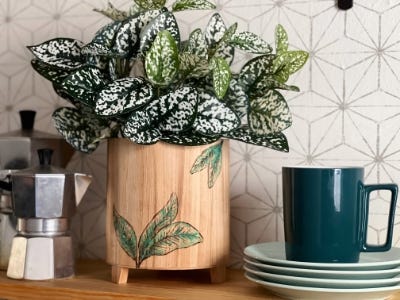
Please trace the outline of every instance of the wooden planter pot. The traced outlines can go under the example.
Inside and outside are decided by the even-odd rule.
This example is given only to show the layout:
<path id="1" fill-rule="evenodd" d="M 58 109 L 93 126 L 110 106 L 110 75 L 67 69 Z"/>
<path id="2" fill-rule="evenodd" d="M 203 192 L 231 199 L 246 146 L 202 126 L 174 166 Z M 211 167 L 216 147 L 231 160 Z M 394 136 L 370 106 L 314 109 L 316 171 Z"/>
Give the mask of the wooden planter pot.
<path id="1" fill-rule="evenodd" d="M 126 283 L 129 269 L 175 270 L 200 269 L 210 269 L 211 282 L 222 282 L 225 278 L 225 269 L 229 253 L 229 149 L 228 141 L 219 141 L 214 144 L 201 146 L 179 146 L 161 142 L 151 145 L 137 145 L 126 139 L 110 139 L 108 143 L 107 208 L 106 236 L 107 244 L 107 261 L 112 267 L 112 281 L 116 283 Z"/>

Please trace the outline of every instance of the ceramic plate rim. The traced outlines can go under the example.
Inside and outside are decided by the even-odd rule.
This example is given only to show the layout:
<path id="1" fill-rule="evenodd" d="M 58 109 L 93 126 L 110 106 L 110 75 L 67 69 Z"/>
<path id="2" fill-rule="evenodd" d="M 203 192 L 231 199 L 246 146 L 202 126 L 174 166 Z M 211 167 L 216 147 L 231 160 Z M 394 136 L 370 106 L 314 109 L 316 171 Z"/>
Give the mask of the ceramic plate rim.
<path id="1" fill-rule="evenodd" d="M 256 261 L 254 261 L 250 258 L 244 257 L 243 260 L 248 264 L 260 268 L 264 268 L 271 273 L 275 271 L 283 271 L 287 272 L 292 276 L 298 276 L 314 278 L 316 276 L 325 276 L 319 278 L 334 279 L 343 279 L 347 278 L 351 276 L 360 276 L 367 277 L 371 279 L 378 279 L 391 278 L 400 275 L 400 268 L 387 269 L 377 270 L 339 270 L 331 269 L 331 270 L 303 268 L 295 268 L 286 266 L 272 265 L 267 264 Z M 392 275 L 392 277 L 382 277 L 382 275 Z M 325 275 L 330 275 L 329 277 Z M 291 274 L 295 273 L 296 275 Z M 298 274 L 302 273 L 302 275 Z"/>
<path id="2" fill-rule="evenodd" d="M 325 263 L 307 262 L 295 261 L 287 260 L 285 257 L 279 258 L 268 257 L 265 253 L 268 251 L 277 251 L 277 249 L 263 249 L 264 253 L 260 255 L 255 255 L 248 252 L 255 248 L 266 247 L 280 247 L 279 252 L 281 253 L 285 253 L 285 248 L 283 242 L 269 242 L 265 243 L 255 244 L 247 246 L 244 250 L 245 255 L 260 262 L 265 263 L 283 266 L 300 267 L 307 268 L 320 269 L 341 270 L 350 269 L 355 270 L 370 269 L 368 270 L 377 269 L 387 269 L 396 267 L 400 265 L 400 248 L 393 247 L 385 253 L 392 251 L 399 251 L 399 258 L 394 260 L 388 260 L 368 262 L 348 263 Z M 362 252 L 360 256 L 360 260 L 365 257 L 375 254 L 377 256 L 383 252 Z"/>

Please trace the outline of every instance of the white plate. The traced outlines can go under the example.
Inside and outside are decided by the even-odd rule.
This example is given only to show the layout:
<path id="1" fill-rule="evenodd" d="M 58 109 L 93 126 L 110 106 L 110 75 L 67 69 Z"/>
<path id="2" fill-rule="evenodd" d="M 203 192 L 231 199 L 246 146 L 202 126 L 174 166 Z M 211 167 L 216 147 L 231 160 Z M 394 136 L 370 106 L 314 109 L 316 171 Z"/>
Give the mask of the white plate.
<path id="1" fill-rule="evenodd" d="M 288 285 L 268 282 L 260 279 L 254 275 L 246 272 L 245 277 L 251 281 L 256 283 L 266 288 L 275 294 L 287 299 L 306 300 L 358 300 L 373 300 L 388 299 L 389 296 L 399 290 L 400 290 L 400 285 L 376 288 L 356 289 L 336 289 L 292 286 Z"/>
<path id="2" fill-rule="evenodd" d="M 263 263 L 267 263 L 273 265 L 313 269 L 338 270 L 380 270 L 394 268 L 400 266 L 400 248 L 392 247 L 389 251 L 383 252 L 362 252 L 360 255 L 360 259 L 358 263 L 319 263 L 295 261 L 287 260 L 285 253 L 285 246 L 283 242 L 273 242 L 269 243 L 264 243 L 247 246 L 244 251 L 244 254 L 249 257 Z"/>
<path id="3" fill-rule="evenodd" d="M 400 283 L 400 276 L 392 278 L 386 279 L 355 279 L 357 278 L 349 279 L 326 279 L 320 278 L 300 277 L 287 275 L 273 274 L 260 271 L 251 267 L 252 266 L 245 265 L 244 268 L 247 272 L 257 276 L 258 277 L 263 280 L 270 282 L 278 283 L 295 286 L 302 286 L 323 288 L 342 289 L 351 289 L 374 288 L 384 287 L 389 286 L 393 286 Z"/>
<path id="4" fill-rule="evenodd" d="M 250 258 L 245 257 L 244 260 L 247 264 L 252 266 L 262 271 L 271 273 L 276 274 L 296 276 L 306 277 L 310 277 L 338 279 L 381 279 L 392 278 L 400 274 L 400 268 L 387 269 L 379 270 L 329 270 L 313 269 L 295 268 L 284 266 L 272 265 L 261 263 Z"/>

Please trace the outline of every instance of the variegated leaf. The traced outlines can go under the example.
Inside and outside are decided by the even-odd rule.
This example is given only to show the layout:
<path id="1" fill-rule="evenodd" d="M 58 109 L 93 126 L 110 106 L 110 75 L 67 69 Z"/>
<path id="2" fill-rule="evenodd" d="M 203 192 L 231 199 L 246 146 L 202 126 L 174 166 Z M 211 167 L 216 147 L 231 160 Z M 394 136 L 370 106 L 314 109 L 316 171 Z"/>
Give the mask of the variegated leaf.
<path id="1" fill-rule="evenodd" d="M 272 77 L 273 71 L 273 63 L 276 56 L 274 55 L 263 55 L 254 58 L 247 62 L 242 68 L 239 75 L 239 84 L 243 86 L 248 91 L 256 82 L 260 80 L 261 77 L 271 75 Z"/>
<path id="2" fill-rule="evenodd" d="M 66 100 L 72 104 L 76 107 L 78 108 L 81 107 L 81 102 L 75 99 L 68 94 L 64 92 L 64 91 L 60 86 L 59 84 L 53 83 L 53 85 L 52 85 L 55 92 L 58 96 Z"/>
<path id="3" fill-rule="evenodd" d="M 279 54 L 287 51 L 288 49 L 288 37 L 286 32 L 283 26 L 279 24 L 278 24 L 275 29 L 275 36 L 276 50 L 277 54 Z"/>
<path id="4" fill-rule="evenodd" d="M 73 39 L 67 38 L 56 38 L 34 46 L 28 46 L 27 48 L 34 54 L 36 58 L 45 63 L 59 68 L 68 70 L 77 68 L 81 66 L 84 62 L 84 58 L 81 54 L 81 50 L 83 43 L 79 41 Z"/>
<path id="5" fill-rule="evenodd" d="M 134 0 L 135 3 L 141 8 L 145 10 L 159 9 L 165 6 L 166 0 Z"/>
<path id="6" fill-rule="evenodd" d="M 70 145 L 79 151 L 86 153 L 91 153 L 96 149 L 102 137 L 102 131 L 104 127 L 99 120 L 95 118 L 95 116 L 88 114 L 84 114 L 82 110 L 70 107 L 63 107 L 55 110 L 52 116 L 55 123 L 55 127 Z M 104 136 L 105 138 L 109 136 Z"/>
<path id="7" fill-rule="evenodd" d="M 145 68 L 148 78 L 153 84 L 165 86 L 172 82 L 179 68 L 179 60 L 177 44 L 172 36 L 169 31 L 164 30 L 164 31 L 159 32 L 150 49 L 146 54 L 145 63 Z"/>
<path id="8" fill-rule="evenodd" d="M 32 59 L 31 64 L 34 70 L 40 74 L 40 75 L 49 80 L 55 84 L 59 85 L 71 72 L 70 70 L 61 69 L 51 65 L 46 64 L 41 61 L 37 59 Z"/>
<path id="9" fill-rule="evenodd" d="M 191 131 L 177 132 L 179 133 L 164 134 L 161 138 L 162 141 L 172 144 L 180 145 L 193 146 L 204 145 L 212 143 L 218 140 L 220 138 L 217 136 L 206 136 L 201 134 L 197 132 L 194 132 L 190 130 Z"/>
<path id="10" fill-rule="evenodd" d="M 149 104 L 146 110 L 155 127 L 162 131 L 177 132 L 188 129 L 192 124 L 194 120 L 198 100 L 197 91 L 191 87 L 183 87 L 160 97 Z"/>
<path id="11" fill-rule="evenodd" d="M 222 101 L 235 112 L 238 117 L 241 118 L 247 114 L 248 106 L 248 96 L 246 92 L 246 90 L 243 86 L 239 84 L 238 80 L 236 78 L 232 78 L 229 84 L 229 87 L 225 96 Z"/>
<path id="12" fill-rule="evenodd" d="M 105 86 L 98 94 L 95 100 L 96 102 L 95 110 L 97 114 L 104 116 L 111 116 L 124 114 L 130 111 L 134 110 L 150 101 L 153 97 L 154 93 L 153 88 L 145 79 L 138 77 L 127 77 L 125 78 L 118 79 Z"/>
<path id="13" fill-rule="evenodd" d="M 216 136 L 235 129 L 240 125 L 240 121 L 234 112 L 212 95 L 203 92 L 199 94 L 199 101 L 198 112 L 193 126 L 195 130 L 200 133 L 206 135 Z"/>
<path id="14" fill-rule="evenodd" d="M 144 230 L 140 237 L 138 246 L 139 250 L 139 264 L 144 260 L 154 254 L 152 250 L 156 241 L 155 237 L 162 229 L 167 227 L 173 222 L 177 215 L 178 211 L 178 200 L 177 196 L 174 192 L 170 197 L 170 198 L 166 205 L 155 214 L 153 218 L 148 224 Z"/>
<path id="15" fill-rule="evenodd" d="M 154 239 L 154 243 L 150 250 L 150 255 L 158 255 L 156 256 L 165 255 L 176 250 L 190 247 L 203 241 L 203 238 L 200 232 L 194 227 L 190 224 L 185 222 L 176 222 L 169 225 L 159 231 L 156 235 Z"/>
<path id="16" fill-rule="evenodd" d="M 237 48 L 241 49 L 241 50 L 256 54 L 267 54 L 271 53 L 272 49 L 270 45 L 260 37 L 252 32 L 246 32 L 237 33 L 232 36 L 229 42 L 229 43 Z"/>
<path id="17" fill-rule="evenodd" d="M 214 57 L 222 58 L 229 64 L 227 65 L 231 65 L 234 59 L 235 53 L 235 48 L 226 41 L 222 41 L 224 42 L 220 42 L 216 50 L 215 49 Z"/>
<path id="18" fill-rule="evenodd" d="M 208 59 L 208 46 L 203 33 L 202 33 L 201 29 L 197 29 L 190 33 L 190 35 L 188 41 L 187 51 L 192 54 L 194 54 L 201 58 L 206 59 Z"/>
<path id="19" fill-rule="evenodd" d="M 279 132 L 291 126 L 292 120 L 291 114 L 287 103 L 281 94 L 275 90 L 269 90 L 264 96 L 252 99 L 250 99 L 250 110 L 248 116 L 248 122 L 250 129 L 258 135 L 262 135 Z"/>
<path id="20" fill-rule="evenodd" d="M 104 9 L 94 9 L 94 11 L 98 12 L 111 19 L 115 21 L 116 20 L 123 20 L 128 17 L 128 16 L 127 12 L 116 9 L 111 2 L 108 2 L 108 4 L 106 8 Z"/>
<path id="21" fill-rule="evenodd" d="M 279 54 L 276 58 L 273 63 L 275 72 L 281 70 L 279 69 L 284 68 L 285 70 L 289 75 L 294 73 L 298 71 L 306 62 L 308 58 L 308 53 L 304 51 L 299 50 L 297 51 L 289 51 Z"/>
<path id="22" fill-rule="evenodd" d="M 213 83 L 214 89 L 216 96 L 220 99 L 224 97 L 227 90 L 228 89 L 231 78 L 231 73 L 230 68 L 227 62 L 223 58 L 213 57 L 211 61 L 211 66 L 213 74 Z"/>
<path id="23" fill-rule="evenodd" d="M 111 51 L 112 45 L 113 47 L 115 37 L 122 24 L 119 20 L 111 23 L 104 26 L 96 32 L 94 37 L 90 43 L 86 45 L 82 48 L 82 54 L 101 55 L 109 56 L 112 55 Z"/>
<path id="24" fill-rule="evenodd" d="M 184 52 L 179 55 L 179 62 L 180 60 L 179 69 L 179 76 L 182 76 L 180 77 L 186 79 L 193 78 L 201 78 L 207 76 L 210 71 L 209 69 L 209 65 L 207 59 L 203 59 L 196 55 Z"/>
<path id="25" fill-rule="evenodd" d="M 210 19 L 205 29 L 205 34 L 204 32 L 205 39 L 210 48 L 212 48 L 216 46 L 219 41 L 223 38 L 226 31 L 227 30 L 224 22 L 220 14 L 216 13 L 214 13 Z"/>
<path id="26" fill-rule="evenodd" d="M 127 255 L 136 261 L 137 259 L 137 238 L 134 229 L 130 223 L 124 218 L 120 215 L 119 215 L 114 206 L 113 211 L 113 222 L 114 228 L 116 235 L 116 237 L 121 247 Z"/>
<path id="27" fill-rule="evenodd" d="M 216 7 L 214 4 L 206 0 L 178 0 L 172 4 L 172 10 L 176 12 L 179 11 L 187 10 L 200 9 L 204 10 L 205 9 L 215 9 Z"/>
<path id="28" fill-rule="evenodd" d="M 274 78 L 269 75 L 266 75 L 254 84 L 249 92 L 250 97 L 252 98 L 261 96 L 265 94 L 271 89 L 279 89 L 298 92 L 299 88 L 296 86 L 290 85 L 286 85 L 286 84 L 274 79 Z"/>
<path id="29" fill-rule="evenodd" d="M 287 140 L 284 134 L 281 132 L 272 133 L 264 135 L 258 135 L 251 131 L 248 126 L 244 126 L 232 131 L 225 134 L 224 137 L 231 139 L 237 140 L 245 143 L 250 144 L 266 147 L 275 150 L 285 152 L 289 152 L 289 148 Z"/>
<path id="30" fill-rule="evenodd" d="M 213 154 L 213 146 L 211 146 L 206 149 L 202 151 L 202 153 L 198 156 L 193 164 L 191 169 L 190 172 L 192 174 L 199 172 L 208 167 L 209 164 L 212 156 Z"/>
<path id="31" fill-rule="evenodd" d="M 60 87 L 67 93 L 84 104 L 89 106 L 94 107 L 95 103 L 95 99 L 94 98 L 99 90 L 106 84 L 106 82 L 101 72 L 98 68 L 90 66 L 85 66 L 78 69 L 65 78 Z"/>
<path id="32" fill-rule="evenodd" d="M 134 111 L 129 117 L 125 123 L 122 128 L 122 132 L 123 136 L 138 144 L 152 144 L 157 142 L 161 137 L 161 133 L 159 129 L 154 127 L 150 118 L 146 111 Z"/>
<path id="33" fill-rule="evenodd" d="M 163 12 L 165 10 L 150 10 L 138 14 L 124 20 L 116 35 L 115 40 L 113 47 L 113 52 L 119 56 L 126 57 L 135 57 L 139 49 L 139 36 L 142 29 L 152 20 Z"/>
<path id="34" fill-rule="evenodd" d="M 145 54 L 150 48 L 152 44 L 159 32 L 164 31 L 169 31 L 171 35 L 175 41 L 176 45 L 180 45 L 180 34 L 178 25 L 174 15 L 171 12 L 167 11 L 160 14 L 148 23 L 142 30 L 140 34 L 140 47 L 139 52 Z"/>

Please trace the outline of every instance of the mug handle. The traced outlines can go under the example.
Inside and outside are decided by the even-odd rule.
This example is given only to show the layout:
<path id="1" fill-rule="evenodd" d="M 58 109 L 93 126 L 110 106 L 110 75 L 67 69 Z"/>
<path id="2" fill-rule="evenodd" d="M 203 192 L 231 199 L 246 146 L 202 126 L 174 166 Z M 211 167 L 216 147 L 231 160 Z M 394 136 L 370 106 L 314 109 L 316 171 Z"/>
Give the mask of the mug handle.
<path id="1" fill-rule="evenodd" d="M 363 211 L 364 215 L 364 219 L 362 231 L 363 231 L 363 237 L 361 251 L 368 252 L 389 251 L 392 245 L 394 221 L 396 206 L 398 191 L 398 186 L 395 184 L 374 184 L 372 185 L 364 185 L 363 188 L 363 195 L 362 193 L 364 207 Z M 388 219 L 388 225 L 386 238 L 386 242 L 382 245 L 367 245 L 367 237 L 368 217 L 369 207 L 370 193 L 377 190 L 389 190 L 391 193 L 391 198 L 389 214 Z"/>

